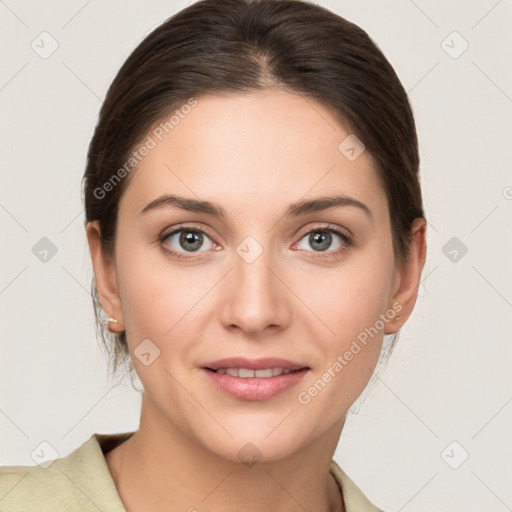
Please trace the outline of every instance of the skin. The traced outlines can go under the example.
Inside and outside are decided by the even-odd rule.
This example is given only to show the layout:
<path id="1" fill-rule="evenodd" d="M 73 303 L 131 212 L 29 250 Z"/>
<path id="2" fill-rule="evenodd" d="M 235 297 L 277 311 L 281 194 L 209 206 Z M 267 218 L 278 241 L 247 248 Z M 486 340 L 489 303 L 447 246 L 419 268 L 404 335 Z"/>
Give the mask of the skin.
<path id="1" fill-rule="evenodd" d="M 153 510 L 244 511 L 293 510 L 338 511 L 344 508 L 329 468 L 348 410 L 367 384 L 378 359 L 384 334 L 396 333 L 412 312 L 425 259 L 425 221 L 417 218 L 413 224 L 411 253 L 405 264 L 399 266 L 394 258 L 387 200 L 376 173 L 372 157 L 366 151 L 350 162 L 337 148 L 350 132 L 336 122 L 327 109 L 312 100 L 277 88 L 249 93 L 200 96 L 196 107 L 140 162 L 121 198 L 114 258 L 109 258 L 102 250 L 98 222 L 87 224 L 87 235 L 101 304 L 126 332 L 133 365 L 144 387 L 140 425 L 133 437 L 106 455 L 106 460 L 127 511 Z M 268 400 L 252 401 L 233 398 L 215 389 L 200 368 L 202 363 L 230 356 L 260 357 L 277 356 L 310 366 L 310 371 L 298 385 Z M 401 304 L 399 325 L 391 321 L 307 404 L 301 404 L 296 397 L 319 379 L 365 328 L 369 327 L 395 303 Z M 166 206 L 139 214 L 148 203 L 165 193 L 218 202 L 226 212 L 225 220 Z M 372 216 L 353 206 L 336 207 L 297 217 L 282 217 L 289 204 L 335 193 L 343 194 L 366 204 Z M 352 232 L 354 242 L 333 258 L 325 257 L 345 244 L 334 232 L 325 252 L 308 235 L 326 223 Z M 201 227 L 209 231 L 197 252 L 179 243 L 179 234 L 161 243 L 158 236 L 181 223 L 188 223 L 184 230 Z M 161 352 L 148 367 L 132 354 L 143 339 L 150 339 Z M 250 235 L 263 247 L 262 255 L 249 264 L 235 250 Z M 261 458 L 251 468 L 241 462 L 236 454 L 249 441 L 256 446 Z M 193 258 L 187 261 L 174 259 L 161 248 L 166 246 Z"/>

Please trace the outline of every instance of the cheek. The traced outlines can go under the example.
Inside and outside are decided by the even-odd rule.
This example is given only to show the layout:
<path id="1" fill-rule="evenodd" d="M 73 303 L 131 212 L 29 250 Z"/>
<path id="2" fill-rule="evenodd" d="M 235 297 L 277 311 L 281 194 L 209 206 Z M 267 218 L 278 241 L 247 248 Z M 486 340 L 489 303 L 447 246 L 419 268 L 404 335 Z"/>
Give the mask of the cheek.
<path id="1" fill-rule="evenodd" d="M 323 425 L 330 425 L 344 415 L 366 387 L 373 373 L 381 351 L 383 338 L 383 324 L 379 317 L 386 309 L 381 295 L 374 286 L 359 283 L 359 287 L 351 286 L 349 282 L 345 281 L 346 291 L 339 300 L 325 303 L 324 319 L 335 334 L 325 334 L 316 336 L 317 346 L 321 355 L 321 363 L 316 367 L 314 372 L 297 391 L 297 401 L 310 418 L 323 417 Z M 345 290 L 339 282 L 338 290 Z"/>
<path id="2" fill-rule="evenodd" d="M 181 309 L 179 305 L 182 299 L 182 286 L 178 279 L 162 266 L 163 259 L 159 251 L 145 246 L 142 242 L 136 244 L 133 240 L 134 236 L 127 233 L 119 232 L 117 242 L 117 271 L 118 283 L 126 329 L 133 343 L 144 338 L 155 339 L 159 338 L 173 326 L 176 320 L 173 312 L 179 313 Z"/>
<path id="3" fill-rule="evenodd" d="M 316 331 L 316 339 L 323 355 L 322 366 L 314 377 L 321 380 L 317 387 L 321 390 L 323 384 L 329 389 L 324 395 L 325 400 L 329 395 L 335 400 L 340 409 L 351 404 L 363 390 L 370 378 L 380 355 L 384 333 L 386 312 L 389 318 L 394 317 L 388 311 L 393 306 L 389 302 L 394 262 L 391 245 L 376 245 L 374 251 L 368 251 L 350 259 L 339 270 L 316 284 L 321 285 L 309 298 L 313 301 L 308 303 L 321 319 L 328 330 L 322 327 L 322 336 Z"/>
<path id="4" fill-rule="evenodd" d="M 384 250 L 376 257 L 370 253 L 354 257 L 341 266 L 339 271 L 330 273 L 323 281 L 323 286 L 313 296 L 319 314 L 330 328 L 332 338 L 329 347 L 335 346 L 338 350 L 343 349 L 345 344 L 360 333 L 374 325 L 390 305 L 389 300 L 392 280 L 393 266 L 392 254 Z M 380 321 L 376 326 L 382 330 L 383 325 Z"/>
<path id="5" fill-rule="evenodd" d="M 323 359 L 324 369 L 341 376 L 335 380 L 344 382 L 343 386 L 345 390 L 353 388 L 357 395 L 357 390 L 361 391 L 370 377 L 379 355 L 382 344 L 384 323 L 379 317 L 387 310 L 382 295 L 374 286 L 367 287 L 360 284 L 358 288 L 348 288 L 339 300 L 331 302 L 328 306 L 328 314 L 325 318 L 333 333 L 317 338 L 321 344 L 321 350 L 324 355 Z"/>
<path id="6" fill-rule="evenodd" d="M 158 346 L 164 356 L 168 346 L 172 345 L 172 353 L 187 351 L 187 340 L 194 340 L 193 326 L 200 326 L 208 305 L 208 290 L 214 286 L 217 279 L 211 272 L 197 270 L 193 267 L 179 266 L 168 261 L 158 248 L 149 248 L 142 245 L 138 248 L 123 249 L 123 237 L 118 238 L 119 248 L 117 265 L 119 289 L 122 300 L 123 316 L 128 335 L 128 341 L 132 350 L 144 339 L 149 338 Z M 180 340 L 179 347 L 172 340 Z"/>

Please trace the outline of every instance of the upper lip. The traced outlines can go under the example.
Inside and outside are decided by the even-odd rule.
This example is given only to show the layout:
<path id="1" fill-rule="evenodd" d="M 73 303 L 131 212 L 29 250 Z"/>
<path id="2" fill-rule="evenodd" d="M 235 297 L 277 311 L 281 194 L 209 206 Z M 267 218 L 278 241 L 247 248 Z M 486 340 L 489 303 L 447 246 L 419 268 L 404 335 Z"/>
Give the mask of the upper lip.
<path id="1" fill-rule="evenodd" d="M 287 360 L 281 358 L 271 357 L 256 359 L 249 359 L 242 357 L 231 357 L 205 363 L 203 367 L 208 369 L 217 370 L 223 368 L 243 368 L 256 370 L 277 367 L 285 369 L 296 370 L 304 368 L 308 368 L 306 365 Z"/>

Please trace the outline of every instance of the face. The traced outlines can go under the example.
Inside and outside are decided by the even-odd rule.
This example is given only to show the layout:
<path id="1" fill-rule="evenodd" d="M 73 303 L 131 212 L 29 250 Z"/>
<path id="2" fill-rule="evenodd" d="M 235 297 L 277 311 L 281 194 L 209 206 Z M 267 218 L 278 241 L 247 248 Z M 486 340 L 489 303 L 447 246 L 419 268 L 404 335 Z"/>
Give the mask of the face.
<path id="1" fill-rule="evenodd" d="M 365 387 L 378 359 L 383 338 L 397 313 L 396 295 L 400 278 L 394 259 L 387 201 L 370 155 L 364 151 L 357 158 L 338 147 L 349 135 L 320 103 L 277 89 L 241 95 L 203 96 L 167 131 L 157 127 L 150 132 L 149 150 L 133 173 L 119 204 L 114 280 L 120 309 L 114 312 L 125 328 L 133 364 L 145 390 L 144 399 L 152 402 L 153 419 L 178 429 L 210 451 L 234 460 L 243 443 L 252 442 L 267 461 L 291 454 L 342 422 L 349 408 Z M 267 371 L 250 378 L 213 372 L 204 367 L 251 368 L 253 362 L 265 358 L 280 358 L 286 362 L 262 361 L 263 368 L 295 367 L 303 370 L 269 378 Z M 153 202 L 167 195 L 203 202 L 215 203 L 224 216 L 214 214 L 215 208 L 187 209 L 172 199 Z M 328 208 L 303 204 L 335 195 L 346 198 Z M 218 360 L 238 357 L 250 361 L 215 364 Z M 116 310 L 116 300 L 111 295 L 109 304 Z"/>

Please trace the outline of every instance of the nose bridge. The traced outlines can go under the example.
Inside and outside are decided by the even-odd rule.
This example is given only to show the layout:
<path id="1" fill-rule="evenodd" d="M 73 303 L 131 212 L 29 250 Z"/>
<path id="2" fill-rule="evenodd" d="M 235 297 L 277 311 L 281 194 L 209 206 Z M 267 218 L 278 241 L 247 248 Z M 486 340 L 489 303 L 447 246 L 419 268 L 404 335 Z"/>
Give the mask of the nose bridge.
<path id="1" fill-rule="evenodd" d="M 230 274 L 230 284 L 227 288 L 223 306 L 223 321 L 226 326 L 236 325 L 248 332 L 256 332 L 264 329 L 268 326 L 282 326 L 286 319 L 286 300 L 282 283 L 276 276 L 274 252 L 260 243 L 253 237 L 249 235 L 236 247 L 233 260 L 233 270 Z"/>

